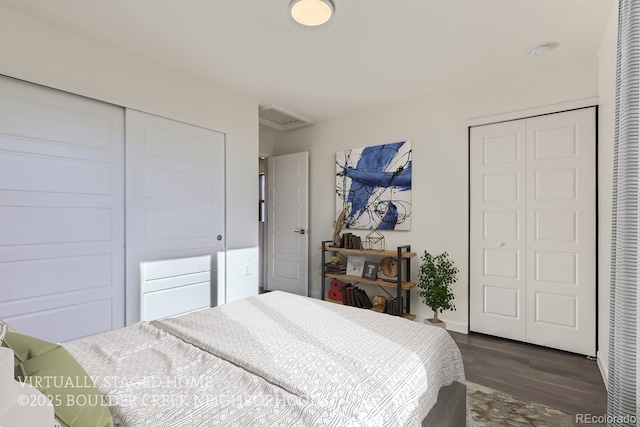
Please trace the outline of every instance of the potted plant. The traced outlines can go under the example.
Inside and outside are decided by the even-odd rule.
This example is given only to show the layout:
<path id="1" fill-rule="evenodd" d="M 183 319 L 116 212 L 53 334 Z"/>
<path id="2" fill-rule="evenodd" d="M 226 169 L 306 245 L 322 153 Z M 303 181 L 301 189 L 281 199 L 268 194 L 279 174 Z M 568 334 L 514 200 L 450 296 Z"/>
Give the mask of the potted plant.
<path id="1" fill-rule="evenodd" d="M 421 257 L 422 263 L 419 270 L 418 286 L 419 288 L 418 295 L 423 298 L 423 302 L 434 311 L 434 317 L 431 319 L 426 319 L 434 325 L 444 327 L 445 323 L 438 319 L 438 314 L 446 310 L 455 310 L 455 306 L 453 303 L 454 296 L 451 285 L 457 281 L 457 274 L 459 270 L 449 256 L 447 252 L 434 256 L 425 251 L 423 256 Z"/>

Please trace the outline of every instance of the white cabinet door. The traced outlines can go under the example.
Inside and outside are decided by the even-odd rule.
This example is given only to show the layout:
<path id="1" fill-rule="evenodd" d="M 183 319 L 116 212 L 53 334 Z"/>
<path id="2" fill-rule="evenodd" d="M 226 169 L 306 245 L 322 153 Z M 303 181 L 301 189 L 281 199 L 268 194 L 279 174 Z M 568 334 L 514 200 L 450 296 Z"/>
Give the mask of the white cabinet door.
<path id="1" fill-rule="evenodd" d="M 596 255 L 595 108 L 585 109 L 471 128 L 470 142 L 470 330 L 588 355 L 595 355 L 596 295 Z"/>
<path id="2" fill-rule="evenodd" d="M 126 256 L 127 281 L 126 324 L 137 322 L 140 318 L 140 262 L 209 255 L 215 260 L 217 252 L 224 250 L 225 198 L 224 186 L 225 146 L 225 134 L 215 131 L 157 116 L 127 109 L 126 118 L 127 227 L 126 232 L 127 249 Z M 217 266 L 212 264 L 212 277 L 217 277 Z M 217 288 L 212 290 L 212 296 L 217 296 Z M 225 286 L 224 282 L 213 286 Z"/>
<path id="3" fill-rule="evenodd" d="M 470 153 L 471 163 L 471 242 L 470 274 L 471 288 L 470 324 L 473 331 L 524 341 L 526 326 L 525 306 L 526 282 L 525 260 L 526 238 L 526 126 L 524 121 L 513 121 L 499 124 L 472 128 Z"/>
<path id="4" fill-rule="evenodd" d="M 12 324 L 18 331 L 52 341 L 65 341 L 110 330 L 124 326 L 124 109 L 112 105 L 0 76 L 0 317 Z"/>
<path id="5" fill-rule="evenodd" d="M 595 173 L 596 164 L 595 129 L 595 110 L 591 108 L 527 119 L 527 215 L 528 219 L 527 240 L 527 341 L 533 343 L 573 352 L 595 356 L 596 298 L 596 263 L 595 226 L 596 222 Z"/>
<path id="6" fill-rule="evenodd" d="M 267 199 L 267 238 L 268 242 L 267 253 L 268 262 L 267 273 L 267 289 L 284 291 L 308 297 L 308 152 L 302 152 L 288 155 L 271 157 L 267 159 L 268 166 L 267 183 L 268 194 Z"/>

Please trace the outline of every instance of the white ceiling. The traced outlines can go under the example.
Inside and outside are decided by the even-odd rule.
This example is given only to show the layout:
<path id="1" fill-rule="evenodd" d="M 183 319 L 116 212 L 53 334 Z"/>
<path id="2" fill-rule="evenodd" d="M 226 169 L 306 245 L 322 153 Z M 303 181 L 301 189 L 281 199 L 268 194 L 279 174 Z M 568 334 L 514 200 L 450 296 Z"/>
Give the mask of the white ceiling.
<path id="1" fill-rule="evenodd" d="M 308 28 L 295 24 L 288 14 L 289 0 L 0 0 L 2 5 L 188 76 L 220 85 L 250 96 L 261 104 L 273 104 L 315 121 L 346 113 L 419 98 L 452 87 L 461 82 L 525 70 L 533 65 L 552 76 L 554 68 L 587 58 L 594 59 L 614 0 L 337 0 L 335 17 L 323 27 Z M 528 56 L 529 49 L 545 41 L 559 44 L 549 55 L 538 58 Z"/>

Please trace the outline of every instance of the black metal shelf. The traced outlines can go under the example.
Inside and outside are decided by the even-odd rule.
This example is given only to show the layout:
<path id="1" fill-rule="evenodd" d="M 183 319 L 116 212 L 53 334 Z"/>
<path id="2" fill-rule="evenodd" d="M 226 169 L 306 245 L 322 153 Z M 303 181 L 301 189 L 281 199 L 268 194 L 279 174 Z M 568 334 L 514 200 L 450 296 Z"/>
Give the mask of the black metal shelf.
<path id="1" fill-rule="evenodd" d="M 321 267 L 322 285 L 321 283 L 322 300 L 326 300 L 326 279 L 331 278 L 343 279 L 351 282 L 369 284 L 392 288 L 396 288 L 396 297 L 400 297 L 403 291 L 405 292 L 404 299 L 406 302 L 406 314 L 404 311 L 401 298 L 397 299 L 396 315 L 406 317 L 414 320 L 416 316 L 410 313 L 410 290 L 417 285 L 409 281 L 410 275 L 410 259 L 417 255 L 411 249 L 411 245 L 398 246 L 396 251 L 384 251 L 361 249 L 356 250 L 336 247 L 328 245 L 334 243 L 331 241 L 323 241 L 321 246 L 322 254 L 321 260 L 322 262 Z M 355 253 L 372 257 L 397 256 L 398 264 L 397 278 L 395 282 L 388 282 L 380 279 L 373 280 L 355 276 L 327 273 L 325 265 L 325 255 L 327 252 L 340 253 Z M 407 280 L 403 280 L 403 273 Z"/>

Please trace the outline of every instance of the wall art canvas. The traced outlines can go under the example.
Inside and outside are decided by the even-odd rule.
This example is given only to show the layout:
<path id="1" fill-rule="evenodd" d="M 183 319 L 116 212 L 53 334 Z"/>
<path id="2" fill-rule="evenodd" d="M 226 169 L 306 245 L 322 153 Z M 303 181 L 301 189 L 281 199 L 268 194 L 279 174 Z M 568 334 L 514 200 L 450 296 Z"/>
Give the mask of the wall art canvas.
<path id="1" fill-rule="evenodd" d="M 411 191 L 412 183 L 411 140 L 348 150 L 338 152 L 336 156 L 336 218 L 346 208 L 344 228 L 355 229 L 394 230 L 410 230 L 411 220 Z"/>

